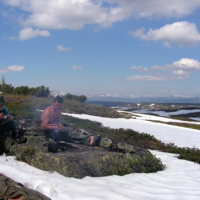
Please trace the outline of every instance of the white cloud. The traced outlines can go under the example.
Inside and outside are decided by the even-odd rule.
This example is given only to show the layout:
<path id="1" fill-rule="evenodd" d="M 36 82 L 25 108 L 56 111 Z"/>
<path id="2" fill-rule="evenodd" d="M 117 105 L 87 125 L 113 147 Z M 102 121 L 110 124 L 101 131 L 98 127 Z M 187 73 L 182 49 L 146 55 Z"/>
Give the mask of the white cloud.
<path id="1" fill-rule="evenodd" d="M 165 17 L 169 18 L 174 17 L 179 18 L 191 14 L 200 7 L 200 0 L 195 0 L 191 1 L 187 0 L 140 0 L 103 0 L 105 1 L 99 0 L 49 0 L 3 0 L 5 4 L 14 7 L 16 7 L 26 12 L 23 18 L 19 17 L 20 21 L 23 26 L 28 26 L 40 28 L 45 29 L 65 29 L 65 28 L 74 30 L 83 28 L 87 24 L 98 24 L 104 27 L 111 26 L 115 22 L 121 21 L 129 18 L 133 15 L 135 18 L 148 17 Z"/>
<path id="2" fill-rule="evenodd" d="M 172 64 L 168 64 L 164 66 L 157 66 L 159 65 L 152 66 L 148 69 L 141 66 L 137 67 L 133 66 L 129 69 L 137 70 L 135 71 L 140 72 L 145 72 L 154 73 L 154 75 L 143 75 L 145 76 L 136 75 L 127 77 L 123 80 L 130 81 L 158 81 L 177 80 L 182 80 L 189 77 L 190 74 L 195 72 L 200 71 L 200 62 L 198 62 L 198 60 L 186 58 L 183 58 L 178 61 L 173 62 Z M 163 71 L 162 72 L 162 73 L 159 72 Z"/>
<path id="3" fill-rule="evenodd" d="M 38 30 L 40 29 L 33 30 L 33 29 L 29 27 L 27 28 L 23 28 L 19 33 L 19 40 L 25 40 L 33 38 L 36 38 L 38 36 L 42 36 L 46 37 L 50 36 L 50 35 L 49 31 L 45 30 Z"/>
<path id="4" fill-rule="evenodd" d="M 200 40 L 200 34 L 197 29 L 196 24 L 187 22 L 188 21 L 182 21 L 180 22 L 176 22 L 172 24 L 168 24 L 164 26 L 159 29 L 154 29 L 156 30 L 149 29 L 149 31 L 145 34 L 143 28 L 136 31 L 131 32 L 130 34 L 134 37 L 138 38 L 142 40 L 146 40 L 161 41 L 165 46 L 170 47 L 175 44 L 180 46 L 184 46 L 189 47 L 197 45 Z"/>
<path id="5" fill-rule="evenodd" d="M 167 90 L 164 90 L 160 91 L 160 93 L 168 93 L 168 91 Z"/>
<path id="6" fill-rule="evenodd" d="M 76 66 L 73 66 L 72 69 L 77 70 L 81 70 L 82 69 L 81 65 L 80 67 Z"/>
<path id="7" fill-rule="evenodd" d="M 183 69 L 187 70 L 192 71 L 200 70 L 200 62 L 198 62 L 198 60 L 191 59 L 185 58 L 180 59 L 182 60 L 176 61 L 171 65 L 176 68 Z"/>
<path id="8" fill-rule="evenodd" d="M 58 45 L 57 48 L 59 51 L 70 51 L 72 49 L 68 47 L 67 48 L 62 46 L 63 45 Z"/>
<path id="9" fill-rule="evenodd" d="M 19 72 L 24 70 L 25 68 L 22 66 L 13 65 L 11 66 L 10 66 L 6 68 L 2 68 L 0 69 L 0 73 L 14 72 Z"/>
<path id="10" fill-rule="evenodd" d="M 176 75 L 180 76 L 184 76 L 189 74 L 189 72 L 186 72 L 182 70 L 176 70 L 178 71 L 173 71 L 173 74 Z"/>
<path id="11" fill-rule="evenodd" d="M 151 66 L 150 68 L 151 72 L 152 70 L 155 71 L 170 71 L 182 69 L 183 70 L 192 73 L 190 72 L 200 71 L 200 62 L 198 62 L 198 60 L 186 58 L 183 58 L 178 61 L 173 62 L 170 66 L 170 64 L 168 64 L 164 66 L 157 66 L 159 65 Z"/>
<path id="12" fill-rule="evenodd" d="M 159 77 L 148 75 L 142 76 L 136 75 L 134 76 L 127 77 L 126 76 L 125 81 L 164 81 L 167 79 L 163 77 Z"/>
<path id="13" fill-rule="evenodd" d="M 145 68 L 141 66 L 136 67 L 134 66 L 133 66 L 129 69 L 134 70 L 135 70 L 139 72 L 144 72 L 148 71 L 148 68 Z"/>

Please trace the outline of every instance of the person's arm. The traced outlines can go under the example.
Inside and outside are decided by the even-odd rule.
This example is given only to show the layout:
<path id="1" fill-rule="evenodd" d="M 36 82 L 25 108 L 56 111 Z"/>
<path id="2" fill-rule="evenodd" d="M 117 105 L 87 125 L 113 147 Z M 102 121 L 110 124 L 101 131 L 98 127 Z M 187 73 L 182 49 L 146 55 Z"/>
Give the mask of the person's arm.
<path id="1" fill-rule="evenodd" d="M 4 111 L 3 109 L 4 115 L 5 117 L 5 115 L 8 116 L 8 120 L 11 121 L 13 120 L 13 118 L 10 114 L 5 106 L 4 107 Z"/>
<path id="2" fill-rule="evenodd" d="M 3 108 L 4 115 L 10 115 L 10 114 L 5 106 Z"/>

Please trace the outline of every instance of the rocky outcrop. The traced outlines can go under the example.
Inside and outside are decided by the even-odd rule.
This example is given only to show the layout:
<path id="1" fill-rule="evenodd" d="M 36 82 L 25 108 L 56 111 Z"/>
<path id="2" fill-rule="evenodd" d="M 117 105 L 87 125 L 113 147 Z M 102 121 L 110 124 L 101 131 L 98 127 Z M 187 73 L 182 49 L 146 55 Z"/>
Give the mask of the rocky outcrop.
<path id="1" fill-rule="evenodd" d="M 19 120 L 20 128 L 25 132 L 23 136 L 27 137 L 27 142 L 24 144 L 19 144 L 13 143 L 12 137 L 9 135 L 3 135 L 4 151 L 9 155 L 16 156 L 17 160 L 25 162 L 39 169 L 50 171 L 56 171 L 65 176 L 68 177 L 82 178 L 86 176 L 98 177 L 112 175 L 123 175 L 131 173 L 143 173 L 155 172 L 163 169 L 164 167 L 159 159 L 155 157 L 146 149 L 130 145 L 123 143 L 113 144 L 109 138 L 102 138 L 99 147 L 94 147 L 71 143 L 59 143 L 59 148 L 56 154 L 48 151 L 48 148 L 50 141 L 45 138 L 41 133 L 36 131 L 40 123 L 33 122 L 26 126 L 28 120 Z M 73 124 L 68 127 L 73 130 Z M 0 137 L 0 142 L 1 140 L 2 134 Z"/>
<path id="2" fill-rule="evenodd" d="M 43 170 L 52 171 L 56 171 L 65 176 L 68 177 L 82 178 L 86 176 L 98 177 L 112 175 L 123 175 L 131 173 L 151 172 L 155 172 L 163 169 L 162 163 L 151 154 L 148 150 L 133 146 L 129 145 L 123 145 L 121 144 L 110 149 L 109 150 L 103 147 L 94 147 L 77 144 L 75 146 L 74 144 L 66 146 L 61 145 L 56 154 L 48 151 L 48 146 L 46 142 L 45 137 L 41 136 L 27 136 L 28 140 L 26 144 L 14 145 L 10 148 L 10 155 L 15 155 L 17 159 L 25 162 L 33 166 Z"/>
<path id="3" fill-rule="evenodd" d="M 0 199 L 5 199 L 3 200 L 10 199 L 21 199 L 40 200 L 50 200 L 49 198 L 44 195 L 39 193 L 39 192 L 29 189 L 23 186 L 22 184 L 18 183 L 17 183 L 11 179 L 1 174 L 0 175 Z"/>

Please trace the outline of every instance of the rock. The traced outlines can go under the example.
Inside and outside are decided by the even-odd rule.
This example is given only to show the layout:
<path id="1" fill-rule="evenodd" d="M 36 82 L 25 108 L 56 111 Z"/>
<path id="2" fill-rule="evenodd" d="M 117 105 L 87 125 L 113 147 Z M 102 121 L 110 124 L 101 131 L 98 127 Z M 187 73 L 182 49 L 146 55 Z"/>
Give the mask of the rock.
<path id="1" fill-rule="evenodd" d="M 35 127 L 33 126 L 31 126 L 26 129 L 27 131 L 31 131 L 35 129 Z"/>
<path id="2" fill-rule="evenodd" d="M 6 188 L 7 187 L 9 187 L 8 191 L 6 195 L 8 196 L 5 198 L 4 199 L 10 199 L 12 197 L 14 199 L 14 197 L 16 197 L 16 195 L 22 196 L 23 194 L 24 198 L 23 199 L 27 199 L 34 200 L 32 199 L 43 200 L 49 200 L 51 199 L 45 196 L 46 195 L 41 194 L 38 192 L 27 188 L 22 185 L 22 184 L 14 182 L 13 180 L 1 174 L 0 175 L 0 200 L 1 198 L 2 200 L 1 195 Z M 23 198 L 15 198 L 16 199 L 21 199 Z"/>
<path id="3" fill-rule="evenodd" d="M 43 136 L 40 127 L 40 121 L 29 119 L 25 119 L 21 121 L 19 119 L 19 123 L 22 128 L 21 130 L 25 137 L 27 137 L 27 142 L 24 144 L 18 144 L 14 143 L 11 133 L 0 135 L 0 155 L 4 152 L 8 155 L 16 156 L 17 160 L 25 162 L 39 169 L 50 171 L 55 171 L 67 177 L 82 178 L 86 176 L 90 176 L 95 177 L 113 175 L 123 175 L 131 173 L 142 173 L 155 172 L 164 168 L 160 160 L 156 158 L 146 149 L 130 145 L 123 143 L 113 144 L 112 140 L 108 138 L 101 138 L 100 146 L 94 147 L 72 143 L 68 144 L 64 143 L 59 143 L 59 147 L 57 153 L 49 152 L 48 148 L 52 146 L 51 141 Z M 66 124 L 66 126 L 70 135 L 74 130 L 74 126 L 71 124 Z M 88 132 L 82 129 L 79 130 L 88 133 Z"/>
<path id="4" fill-rule="evenodd" d="M 107 148 L 110 148 L 112 145 L 112 140 L 108 138 L 101 138 L 100 145 L 99 146 Z"/>
<path id="5" fill-rule="evenodd" d="M 25 119 L 21 119 L 20 121 L 19 119 L 19 123 L 23 125 L 27 122 L 26 121 Z"/>
<path id="6" fill-rule="evenodd" d="M 32 131 L 39 128 L 40 126 L 41 121 L 36 119 L 20 119 L 19 121 L 18 119 L 19 129 L 22 130 L 23 132 L 26 131 Z"/>
<path id="7" fill-rule="evenodd" d="M 125 144 L 127 143 L 121 144 L 123 143 L 118 143 L 117 146 L 119 150 L 125 153 L 135 153 L 135 147 L 131 145 Z"/>
<path id="8" fill-rule="evenodd" d="M 14 143 L 14 141 L 12 135 L 9 133 L 5 134 L 0 134 L 0 155 L 4 153 L 9 153 L 9 151 L 11 147 Z"/>
<path id="9" fill-rule="evenodd" d="M 32 136 L 30 135 L 34 136 L 38 136 L 40 134 L 37 132 L 31 131 L 27 131 L 23 134 L 26 136 Z"/>
<path id="10" fill-rule="evenodd" d="M 27 136 L 28 139 L 26 144 L 13 145 L 10 150 L 10 155 L 15 155 L 19 161 L 23 161 L 33 166 L 43 170 L 52 171 L 56 171 L 64 176 L 69 177 L 82 178 L 86 176 L 98 177 L 112 175 L 123 175 L 131 173 L 142 173 L 155 172 L 163 169 L 162 163 L 151 154 L 148 150 L 131 146 L 133 147 L 128 147 L 133 150 L 122 150 L 122 148 L 109 151 L 102 147 L 94 147 L 77 144 L 67 148 L 63 146 L 59 149 L 57 153 L 52 153 L 48 151 L 47 145 L 43 145 L 46 141 L 44 136 Z"/>

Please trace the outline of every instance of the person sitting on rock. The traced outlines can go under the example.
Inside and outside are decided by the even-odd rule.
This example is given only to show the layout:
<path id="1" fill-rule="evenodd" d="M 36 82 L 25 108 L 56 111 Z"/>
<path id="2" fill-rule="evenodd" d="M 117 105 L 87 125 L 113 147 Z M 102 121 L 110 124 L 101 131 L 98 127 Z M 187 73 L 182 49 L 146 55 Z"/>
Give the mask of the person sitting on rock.
<path id="1" fill-rule="evenodd" d="M 25 143 L 27 140 L 27 138 L 22 138 L 19 133 L 18 128 L 18 123 L 15 119 L 14 121 L 13 118 L 10 114 L 5 106 L 4 106 L 6 102 L 5 101 L 3 96 L 1 94 L 0 97 L 0 134 L 4 134 L 3 133 L 12 131 L 12 135 L 16 142 L 19 143 Z"/>
<path id="2" fill-rule="evenodd" d="M 58 96 L 54 98 L 54 100 L 53 105 L 46 108 L 43 112 L 41 118 L 41 126 L 44 131 L 44 135 L 49 138 L 51 138 L 55 141 L 59 141 L 72 142 L 86 145 L 91 146 L 97 146 L 99 143 L 101 136 L 100 134 L 94 136 L 87 132 L 82 129 L 77 129 L 71 132 L 67 132 L 69 131 L 62 125 L 61 118 L 61 108 L 63 103 L 63 99 L 59 96 Z"/>

